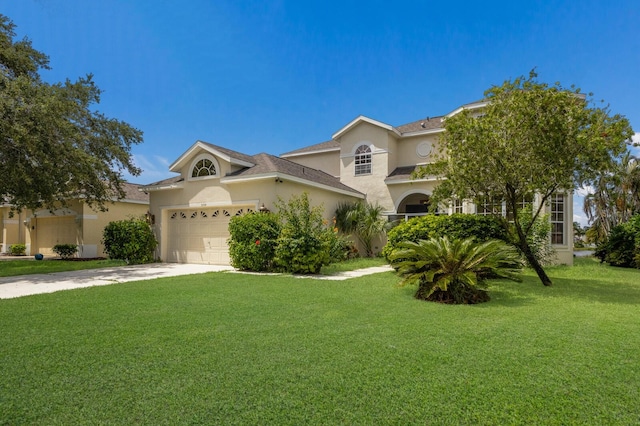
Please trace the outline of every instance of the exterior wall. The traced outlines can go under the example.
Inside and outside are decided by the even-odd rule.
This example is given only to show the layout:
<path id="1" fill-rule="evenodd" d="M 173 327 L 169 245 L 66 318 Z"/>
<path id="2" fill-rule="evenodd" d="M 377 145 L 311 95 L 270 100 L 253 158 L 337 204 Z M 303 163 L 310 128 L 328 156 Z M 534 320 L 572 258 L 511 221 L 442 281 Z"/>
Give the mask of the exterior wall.
<path id="1" fill-rule="evenodd" d="M 168 236 L 168 220 L 169 212 L 173 209 L 191 207 L 246 206 L 256 211 L 263 205 L 270 210 L 276 212 L 278 200 L 288 201 L 292 195 L 300 195 L 307 191 L 312 205 L 324 205 L 324 218 L 331 221 L 338 203 L 345 201 L 352 201 L 357 198 L 285 180 L 278 182 L 271 178 L 264 178 L 251 181 L 232 183 L 222 183 L 217 179 L 194 180 L 185 182 L 182 188 L 159 190 L 150 192 L 150 212 L 156 217 L 156 222 L 153 228 L 159 243 L 159 248 L 157 254 L 163 260 L 167 258 Z"/>
<path id="2" fill-rule="evenodd" d="M 15 212 L 12 218 L 10 215 L 11 209 L 7 206 L 3 207 L 0 207 L 0 253 L 8 252 L 9 248 L 12 244 L 26 244 L 25 238 L 26 228 L 24 225 L 24 221 L 26 217 L 26 212 L 21 213 Z"/>
<path id="3" fill-rule="evenodd" d="M 339 149 L 334 151 L 315 153 L 285 157 L 286 158 L 291 161 L 302 165 L 308 167 L 323 171 L 335 177 L 340 177 L 340 153 Z"/>
<path id="4" fill-rule="evenodd" d="M 395 167 L 416 165 L 419 164 L 425 164 L 434 161 L 435 155 L 438 151 L 438 144 L 439 134 L 430 134 L 428 135 L 415 136 L 402 138 L 398 143 L 398 148 L 397 161 Z M 431 154 L 427 156 L 420 156 L 417 151 L 419 145 L 424 142 L 430 143 L 432 146 Z"/>
<path id="5" fill-rule="evenodd" d="M 148 204 L 141 202 L 116 202 L 107 206 L 109 210 L 105 212 L 94 211 L 86 204 L 78 200 L 70 201 L 67 208 L 55 210 L 53 213 L 46 209 L 35 211 L 24 211 L 9 219 L 9 207 L 0 208 L 1 252 L 7 252 L 11 244 L 24 243 L 27 247 L 27 254 L 30 255 L 41 252 L 48 255 L 54 255 L 50 248 L 56 244 L 78 244 L 78 257 L 102 257 L 106 256 L 101 240 L 104 227 L 111 221 L 126 219 L 133 216 L 142 216 L 148 211 Z M 48 232 L 57 226 L 64 227 L 65 231 L 60 233 L 60 238 L 53 237 Z"/>
<path id="6" fill-rule="evenodd" d="M 387 212 L 393 212 L 393 202 L 384 180 L 392 170 L 389 163 L 389 152 L 390 144 L 395 145 L 386 130 L 368 123 L 361 123 L 340 137 L 341 151 L 340 176 L 341 182 L 365 194 L 369 203 L 381 205 Z M 371 146 L 372 152 L 372 174 L 355 176 L 354 153 L 357 147 L 363 144 Z"/>
<path id="7" fill-rule="evenodd" d="M 83 203 L 79 222 L 80 231 L 78 243 L 79 247 L 78 256 L 86 258 L 97 257 L 107 257 L 102 242 L 103 231 L 110 221 L 124 220 L 133 217 L 139 217 L 144 216 L 147 212 L 149 207 L 147 203 L 124 202 L 116 202 L 107 206 L 109 211 L 103 212 L 95 211 L 87 205 Z"/>

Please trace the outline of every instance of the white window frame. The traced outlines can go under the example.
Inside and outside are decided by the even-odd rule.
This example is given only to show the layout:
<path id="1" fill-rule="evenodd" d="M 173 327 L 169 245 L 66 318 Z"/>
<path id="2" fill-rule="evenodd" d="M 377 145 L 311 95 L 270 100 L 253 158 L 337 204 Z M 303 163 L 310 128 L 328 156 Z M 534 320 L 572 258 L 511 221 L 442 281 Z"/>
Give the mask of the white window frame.
<path id="1" fill-rule="evenodd" d="M 373 151 L 370 145 L 366 144 L 361 144 L 354 150 L 354 176 L 364 176 L 372 174 L 372 157 Z"/>
<path id="2" fill-rule="evenodd" d="M 549 199 L 549 205 L 551 228 L 551 234 L 550 236 L 552 245 L 567 245 L 566 221 L 565 220 L 567 212 L 567 201 L 564 193 L 555 193 Z"/>
<path id="3" fill-rule="evenodd" d="M 188 173 L 188 180 L 200 180 L 211 179 L 220 177 L 220 168 L 219 164 L 216 159 L 212 155 L 208 154 L 200 154 L 191 162 Z M 215 172 L 216 173 L 204 176 L 193 176 L 194 170 L 199 162 L 204 160 L 208 160 L 211 162 Z"/>

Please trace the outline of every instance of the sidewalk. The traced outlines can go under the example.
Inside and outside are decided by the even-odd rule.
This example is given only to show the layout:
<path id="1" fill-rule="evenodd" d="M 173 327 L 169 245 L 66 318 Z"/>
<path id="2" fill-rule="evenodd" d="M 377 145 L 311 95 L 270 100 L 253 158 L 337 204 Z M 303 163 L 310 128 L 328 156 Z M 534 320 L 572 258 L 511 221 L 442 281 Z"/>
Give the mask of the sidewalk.
<path id="1" fill-rule="evenodd" d="M 30 295 L 54 292 L 58 291 L 102 285 L 114 284 L 168 277 L 224 271 L 232 271 L 238 273 L 247 273 L 234 270 L 231 266 L 191 264 L 159 263 L 137 265 L 42 274 L 26 275 L 0 278 L 0 299 L 7 299 Z M 318 276 L 296 275 L 297 278 L 329 280 L 343 280 L 393 270 L 389 265 L 344 272 L 334 275 Z M 266 275 L 260 273 L 256 275 Z"/>

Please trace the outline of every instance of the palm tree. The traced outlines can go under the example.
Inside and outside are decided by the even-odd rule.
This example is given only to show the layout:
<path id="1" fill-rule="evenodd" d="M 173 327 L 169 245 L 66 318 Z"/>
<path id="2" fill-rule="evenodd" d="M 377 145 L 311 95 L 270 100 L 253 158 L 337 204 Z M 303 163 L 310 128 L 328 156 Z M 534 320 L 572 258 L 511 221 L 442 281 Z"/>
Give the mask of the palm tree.
<path id="1" fill-rule="evenodd" d="M 594 183 L 594 192 L 586 196 L 584 200 L 584 210 L 592 226 L 592 236 L 598 241 L 604 241 L 614 227 L 629 220 L 633 214 L 640 212 L 640 161 L 628 152 L 613 165 L 610 170 L 600 175 Z"/>
<path id="2" fill-rule="evenodd" d="M 336 227 L 345 234 L 354 234 L 360 242 L 365 251 L 367 257 L 373 257 L 375 254 L 373 247 L 373 241 L 384 233 L 387 222 L 382 214 L 384 209 L 377 204 L 373 205 L 367 202 L 357 202 L 353 203 L 343 203 L 339 205 L 335 212 L 336 222 Z"/>
<path id="3" fill-rule="evenodd" d="M 522 258 L 515 248 L 499 240 L 492 240 L 482 243 L 477 243 L 471 238 L 451 241 L 446 237 L 439 237 L 426 240 L 422 240 L 417 243 L 407 241 L 400 245 L 401 249 L 391 254 L 391 262 L 403 279 L 402 284 L 419 284 L 415 297 L 419 299 L 458 304 L 469 304 L 485 302 L 489 300 L 485 287 L 485 280 L 490 277 L 500 277 L 520 281 L 518 274 L 524 266 Z"/>

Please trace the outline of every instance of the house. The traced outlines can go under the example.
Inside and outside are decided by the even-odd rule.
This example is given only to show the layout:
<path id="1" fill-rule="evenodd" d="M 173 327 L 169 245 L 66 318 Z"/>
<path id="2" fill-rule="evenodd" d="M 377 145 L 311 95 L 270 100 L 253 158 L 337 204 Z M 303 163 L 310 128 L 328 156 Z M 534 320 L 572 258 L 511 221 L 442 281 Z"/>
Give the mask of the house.
<path id="1" fill-rule="evenodd" d="M 417 168 L 432 161 L 438 149 L 439 135 L 444 131 L 443 121 L 447 116 L 429 117 L 399 126 L 394 126 L 363 116 L 359 116 L 334 133 L 330 140 L 282 154 L 278 157 L 267 154 L 251 156 L 204 142 L 198 141 L 170 166 L 170 170 L 180 175 L 144 187 L 150 194 L 150 211 L 156 218 L 155 232 L 160 243 L 160 258 L 168 262 L 229 263 L 226 241 L 229 236 L 227 227 L 230 216 L 263 208 L 272 209 L 279 197 L 285 200 L 306 190 L 314 204 L 324 204 L 327 220 L 331 218 L 339 202 L 363 199 L 381 206 L 390 220 L 403 219 L 426 214 L 431 202 L 430 197 L 439 181 L 434 177 L 412 179 L 412 172 Z M 552 224 L 552 241 L 560 263 L 573 264 L 572 193 L 559 193 L 546 205 Z M 504 212 L 504 204 L 487 201 L 477 205 L 464 201 L 438 211 L 442 214 L 458 213 L 491 214 L 496 210 Z M 452 116 L 464 109 L 481 110 L 487 103 L 477 102 L 461 107 L 447 115 Z"/>
<path id="2" fill-rule="evenodd" d="M 70 201 L 67 207 L 52 211 L 45 209 L 35 211 L 25 210 L 11 214 L 11 205 L 0 205 L 0 235 L 1 253 L 7 252 L 12 244 L 25 244 L 27 248 L 27 254 L 41 253 L 45 255 L 54 255 L 52 247 L 58 244 L 78 244 L 78 257 L 85 258 L 102 257 L 106 256 L 101 240 L 104 227 L 111 221 L 122 220 L 132 217 L 144 216 L 149 210 L 149 198 L 147 194 L 140 191 L 140 185 L 125 183 L 123 187 L 126 197 L 107 205 L 108 211 L 104 212 L 95 211 L 79 198 Z"/>

